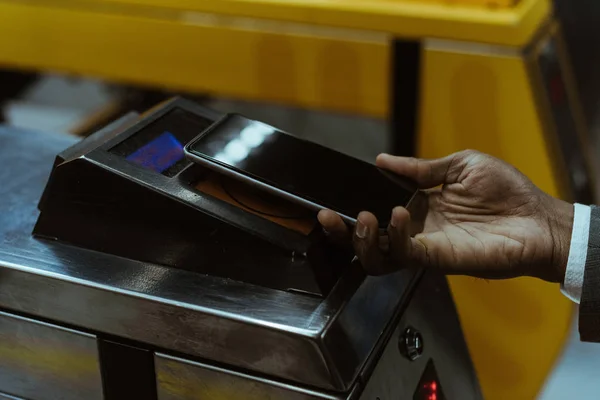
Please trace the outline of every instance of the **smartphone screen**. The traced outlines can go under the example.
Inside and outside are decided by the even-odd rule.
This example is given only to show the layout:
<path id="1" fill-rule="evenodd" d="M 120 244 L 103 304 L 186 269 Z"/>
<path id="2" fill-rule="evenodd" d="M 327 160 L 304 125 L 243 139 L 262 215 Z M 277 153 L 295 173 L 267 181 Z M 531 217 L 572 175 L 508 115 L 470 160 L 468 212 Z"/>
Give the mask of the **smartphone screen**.
<path id="1" fill-rule="evenodd" d="M 204 160 L 224 168 L 229 169 L 252 180 L 286 193 L 293 197 L 323 208 L 328 208 L 344 216 L 346 220 L 354 220 L 361 211 L 370 211 L 376 216 L 381 226 L 387 225 L 394 207 L 408 205 L 416 190 L 416 186 L 407 180 L 380 169 L 373 165 L 317 144 L 293 136 L 263 123 L 235 114 L 230 114 L 223 118 L 186 146 L 187 155 L 198 162 Z"/>

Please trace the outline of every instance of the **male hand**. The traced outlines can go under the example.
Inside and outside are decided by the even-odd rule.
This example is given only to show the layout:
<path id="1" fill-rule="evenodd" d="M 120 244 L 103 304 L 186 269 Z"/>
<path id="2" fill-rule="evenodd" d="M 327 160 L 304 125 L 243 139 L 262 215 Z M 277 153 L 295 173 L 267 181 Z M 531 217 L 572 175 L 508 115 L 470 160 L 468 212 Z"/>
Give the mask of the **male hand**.
<path id="1" fill-rule="evenodd" d="M 377 275 L 391 272 L 404 267 L 413 266 L 438 269 L 447 274 L 460 274 L 492 279 L 531 276 L 554 282 L 562 282 L 569 252 L 574 206 L 544 193 L 515 168 L 500 160 L 475 151 L 463 151 L 441 159 L 431 160 L 398 157 L 382 154 L 377 159 L 377 166 L 416 181 L 421 189 L 425 189 L 411 213 L 400 206 L 391 211 L 391 220 L 388 230 L 388 244 L 380 237 L 377 219 L 369 212 L 359 214 L 354 232 L 350 231 L 337 214 L 328 210 L 322 210 L 318 217 L 326 233 L 336 242 L 353 243 L 356 254 L 367 272 Z"/>

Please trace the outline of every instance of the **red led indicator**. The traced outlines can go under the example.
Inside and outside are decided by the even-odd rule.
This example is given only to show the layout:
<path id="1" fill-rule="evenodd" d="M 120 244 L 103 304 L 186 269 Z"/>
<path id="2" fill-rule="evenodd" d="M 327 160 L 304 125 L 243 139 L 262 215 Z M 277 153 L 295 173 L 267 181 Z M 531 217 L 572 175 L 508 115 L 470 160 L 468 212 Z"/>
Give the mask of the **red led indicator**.
<path id="1" fill-rule="evenodd" d="M 438 386 L 437 382 L 433 381 L 426 383 L 423 386 L 423 390 L 422 394 L 424 400 L 438 400 L 437 392 Z"/>
<path id="2" fill-rule="evenodd" d="M 442 386 L 437 378 L 437 374 L 434 368 L 431 360 L 430 360 L 418 384 L 417 389 L 413 395 L 412 400 L 446 400 L 444 395 Z"/>

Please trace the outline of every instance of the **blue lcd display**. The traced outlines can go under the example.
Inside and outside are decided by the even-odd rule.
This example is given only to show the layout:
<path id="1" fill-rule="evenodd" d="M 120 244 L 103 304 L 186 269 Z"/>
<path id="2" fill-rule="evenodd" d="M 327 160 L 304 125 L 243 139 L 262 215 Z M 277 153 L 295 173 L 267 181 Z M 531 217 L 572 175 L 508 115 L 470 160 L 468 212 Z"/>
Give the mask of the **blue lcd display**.
<path id="1" fill-rule="evenodd" d="M 128 160 L 145 168 L 161 173 L 176 164 L 184 158 L 184 147 L 171 132 L 166 131 L 125 158 Z"/>

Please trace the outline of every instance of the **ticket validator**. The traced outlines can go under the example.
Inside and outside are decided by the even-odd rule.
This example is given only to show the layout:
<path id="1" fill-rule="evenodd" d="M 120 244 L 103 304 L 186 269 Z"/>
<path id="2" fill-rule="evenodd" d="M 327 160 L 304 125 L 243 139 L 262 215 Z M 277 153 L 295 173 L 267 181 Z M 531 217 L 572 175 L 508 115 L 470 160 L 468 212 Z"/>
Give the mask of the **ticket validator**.
<path id="1" fill-rule="evenodd" d="M 0 398 L 55 399 L 268 399 L 465 400 L 482 398 L 445 277 L 410 269 L 383 277 L 366 277 L 349 252 L 328 245 L 313 213 L 303 213 L 291 206 L 213 174 L 183 158 L 183 146 L 220 116 L 216 112 L 178 98 L 141 115 L 131 114 L 78 143 L 71 138 L 0 128 L 0 153 L 5 164 L 0 179 Z M 139 158 L 140 150 L 153 156 Z"/>

